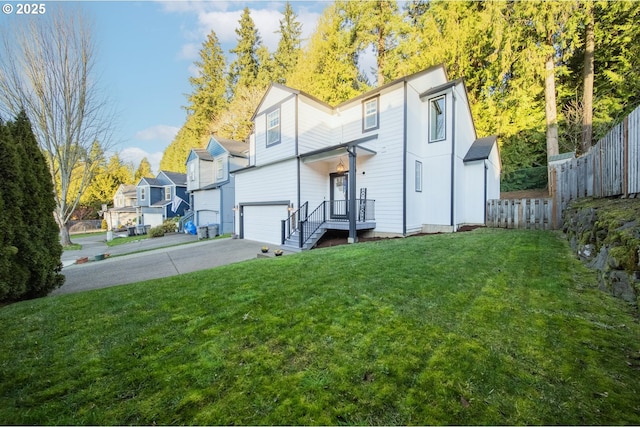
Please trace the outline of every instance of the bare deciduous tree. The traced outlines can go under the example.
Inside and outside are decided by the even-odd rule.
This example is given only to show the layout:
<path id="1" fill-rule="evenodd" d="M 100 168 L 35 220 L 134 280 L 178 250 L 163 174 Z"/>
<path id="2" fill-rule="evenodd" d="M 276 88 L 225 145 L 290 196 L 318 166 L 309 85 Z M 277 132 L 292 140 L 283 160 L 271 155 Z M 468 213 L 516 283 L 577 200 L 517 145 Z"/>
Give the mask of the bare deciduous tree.
<path id="1" fill-rule="evenodd" d="M 60 228 L 61 244 L 66 245 L 71 244 L 67 224 L 83 193 L 91 180 L 94 167 L 108 149 L 111 139 L 112 114 L 105 99 L 98 89 L 95 72 L 95 46 L 91 38 L 90 26 L 80 12 L 69 12 L 59 8 L 26 23 L 15 21 L 15 26 L 4 29 L 3 42 L 0 52 L 0 113 L 13 116 L 23 108 L 31 120 L 40 146 L 46 156 L 56 191 L 56 208 L 54 216 Z M 95 149 L 97 144 L 101 149 Z"/>

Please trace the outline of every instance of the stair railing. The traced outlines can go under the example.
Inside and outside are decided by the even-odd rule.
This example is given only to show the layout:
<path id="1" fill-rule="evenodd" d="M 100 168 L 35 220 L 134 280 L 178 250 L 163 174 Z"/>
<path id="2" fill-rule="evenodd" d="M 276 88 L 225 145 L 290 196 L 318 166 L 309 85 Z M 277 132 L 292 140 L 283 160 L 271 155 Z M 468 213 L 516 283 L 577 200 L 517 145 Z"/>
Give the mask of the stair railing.
<path id="1" fill-rule="evenodd" d="M 295 211 L 291 213 L 287 219 L 281 221 L 281 243 L 284 244 L 293 234 L 297 229 L 296 227 L 300 218 L 305 218 L 307 214 L 308 210 L 308 202 L 305 202 L 300 208 Z"/>
<path id="2" fill-rule="evenodd" d="M 304 245 L 310 238 L 326 221 L 327 202 L 323 201 L 318 207 L 305 218 L 299 221 L 299 248 L 302 248 Z"/>

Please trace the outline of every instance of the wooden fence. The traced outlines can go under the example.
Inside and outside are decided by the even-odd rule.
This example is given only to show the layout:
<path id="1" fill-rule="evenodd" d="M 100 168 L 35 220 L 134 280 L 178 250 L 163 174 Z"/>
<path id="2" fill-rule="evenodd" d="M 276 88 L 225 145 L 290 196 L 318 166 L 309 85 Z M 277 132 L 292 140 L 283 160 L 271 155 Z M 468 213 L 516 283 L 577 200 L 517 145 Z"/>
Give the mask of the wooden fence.
<path id="1" fill-rule="evenodd" d="M 548 198 L 541 199 L 495 199 L 487 201 L 487 218 L 486 223 L 487 227 L 508 228 L 541 229 L 555 229 L 554 217 L 553 200 Z"/>
<path id="2" fill-rule="evenodd" d="M 629 197 L 637 197 L 640 192 L 640 107 L 635 110 L 619 124 L 613 128 L 585 154 L 580 157 L 556 163 L 549 163 L 549 188 L 557 208 L 555 213 L 558 226 L 562 226 L 562 212 L 570 201 L 584 197 L 610 197 L 614 196 Z"/>

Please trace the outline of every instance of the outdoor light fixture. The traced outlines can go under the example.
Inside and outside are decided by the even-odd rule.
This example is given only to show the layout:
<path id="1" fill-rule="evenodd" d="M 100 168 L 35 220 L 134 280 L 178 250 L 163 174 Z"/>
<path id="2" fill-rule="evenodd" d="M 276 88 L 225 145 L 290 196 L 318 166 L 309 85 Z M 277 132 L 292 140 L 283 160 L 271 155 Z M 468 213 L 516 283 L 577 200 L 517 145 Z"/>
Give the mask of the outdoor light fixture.
<path id="1" fill-rule="evenodd" d="M 345 168 L 341 158 L 340 157 L 340 161 L 336 168 L 336 172 L 339 173 L 343 173 L 345 170 Z"/>

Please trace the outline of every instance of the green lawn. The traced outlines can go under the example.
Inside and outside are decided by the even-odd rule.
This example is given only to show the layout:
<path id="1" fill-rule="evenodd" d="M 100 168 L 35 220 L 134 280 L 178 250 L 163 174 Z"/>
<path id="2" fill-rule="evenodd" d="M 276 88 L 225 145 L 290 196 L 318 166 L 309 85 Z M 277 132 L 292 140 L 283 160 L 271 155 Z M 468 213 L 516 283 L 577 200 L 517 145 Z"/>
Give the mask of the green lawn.
<path id="1" fill-rule="evenodd" d="M 217 425 L 240 424 L 404 424 L 640 424 L 640 327 L 635 309 L 597 290 L 594 275 L 571 256 L 567 244 L 558 233 L 535 231 L 477 230 L 473 232 L 398 239 L 317 250 L 290 256 L 258 259 L 216 269 L 132 285 L 23 302 L 0 309 L 0 419 L 3 424 L 198 424 Z"/>

